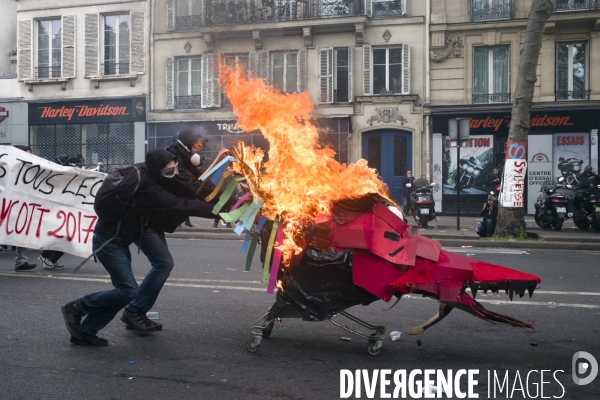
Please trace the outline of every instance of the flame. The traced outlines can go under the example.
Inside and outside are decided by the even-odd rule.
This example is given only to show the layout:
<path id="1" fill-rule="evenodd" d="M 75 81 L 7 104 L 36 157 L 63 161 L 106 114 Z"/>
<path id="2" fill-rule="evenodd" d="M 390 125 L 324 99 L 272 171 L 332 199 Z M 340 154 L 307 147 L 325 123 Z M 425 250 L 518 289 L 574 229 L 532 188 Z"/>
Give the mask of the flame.
<path id="1" fill-rule="evenodd" d="M 298 254 L 303 250 L 300 245 L 303 232 L 313 224 L 314 217 L 321 214 L 330 214 L 331 202 L 348 198 L 357 198 L 369 193 L 377 193 L 397 206 L 386 185 L 378 177 L 375 169 L 369 168 L 366 160 L 362 159 L 356 163 L 347 165 L 334 160 L 335 151 L 319 142 L 318 132 L 309 113 L 314 109 L 307 92 L 288 94 L 283 94 L 273 87 L 266 84 L 264 80 L 245 76 L 240 67 L 236 70 L 222 64 L 220 68 L 220 81 L 238 119 L 237 124 L 244 131 L 260 130 L 270 145 L 269 160 L 263 164 L 264 152 L 258 148 L 240 143 L 234 151 L 243 166 L 243 172 L 253 193 L 265 201 L 262 211 L 272 221 L 277 214 L 285 225 L 283 242 L 281 246 L 284 264 L 288 266 L 291 255 Z"/>

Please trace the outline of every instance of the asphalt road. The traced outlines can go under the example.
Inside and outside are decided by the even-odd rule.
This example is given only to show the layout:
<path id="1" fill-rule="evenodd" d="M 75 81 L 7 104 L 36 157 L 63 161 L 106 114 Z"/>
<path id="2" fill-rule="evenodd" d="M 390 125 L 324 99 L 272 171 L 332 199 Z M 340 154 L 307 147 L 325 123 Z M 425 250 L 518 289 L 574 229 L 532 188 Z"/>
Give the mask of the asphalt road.
<path id="1" fill-rule="evenodd" d="M 102 265 L 89 262 L 77 275 L 72 272 L 80 259 L 66 255 L 63 259 L 67 267 L 61 271 L 35 270 L 25 273 L 13 273 L 13 252 L 0 252 L 0 346 L 0 399 L 332 399 L 340 397 L 340 369 L 365 370 L 371 375 L 378 369 L 402 370 L 429 369 L 452 370 L 479 369 L 475 391 L 482 398 L 542 398 L 536 392 L 544 381 L 544 396 L 568 399 L 600 399 L 600 377 L 587 386 L 574 385 L 571 375 L 571 360 L 576 351 L 586 351 L 600 360 L 600 252 L 533 251 L 529 254 L 509 249 L 451 249 L 487 261 L 540 275 L 543 283 L 530 300 L 528 296 L 511 302 L 506 295 L 476 295 L 486 308 L 529 322 L 535 321 L 536 332 L 490 324 L 457 310 L 421 336 L 422 346 L 417 346 L 415 337 L 406 335 L 410 328 L 427 320 L 438 311 L 435 301 L 412 296 L 402 300 L 393 308 L 381 301 L 352 308 L 350 312 L 374 324 L 386 325 L 387 331 L 406 332 L 398 342 L 386 338 L 379 356 L 367 355 L 367 342 L 327 322 L 304 322 L 298 319 L 286 319 L 276 324 L 271 337 L 264 340 L 257 353 L 251 354 L 244 348 L 254 321 L 264 314 L 275 299 L 260 282 L 260 264 L 255 261 L 251 271 L 243 271 L 245 255 L 239 253 L 241 241 L 169 240 L 177 265 L 155 306 L 165 330 L 146 336 L 136 335 L 116 319 L 99 335 L 109 340 L 107 348 L 90 348 L 71 345 L 60 311 L 60 305 L 79 296 L 111 287 Z M 488 392 L 488 371 L 504 378 L 506 371 L 512 394 Z M 142 278 L 148 268 L 145 258 L 132 249 L 135 275 Z M 368 398 L 364 386 L 360 398 Z M 540 370 L 549 370 L 542 379 Z M 374 398 L 380 398 L 379 385 Z M 466 379 L 460 385 L 466 391 Z"/>

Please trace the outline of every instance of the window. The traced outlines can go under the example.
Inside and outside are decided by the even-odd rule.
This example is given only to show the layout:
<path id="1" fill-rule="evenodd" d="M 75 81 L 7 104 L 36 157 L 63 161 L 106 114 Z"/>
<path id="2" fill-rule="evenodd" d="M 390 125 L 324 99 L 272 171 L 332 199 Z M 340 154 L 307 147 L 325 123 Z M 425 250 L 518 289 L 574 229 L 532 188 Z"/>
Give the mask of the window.
<path id="1" fill-rule="evenodd" d="M 241 70 L 244 71 L 244 76 L 248 66 L 249 58 L 247 54 L 242 55 L 224 55 L 224 63 L 235 71 Z M 227 98 L 226 93 L 223 93 L 223 97 L 222 104 L 226 106 L 231 106 L 231 104 Z"/>
<path id="2" fill-rule="evenodd" d="M 298 69 L 297 52 L 291 53 L 278 53 L 272 54 L 272 85 L 284 93 L 291 93 L 298 92 Z"/>
<path id="3" fill-rule="evenodd" d="M 597 5 L 595 0 L 555 0 L 555 11 L 566 11 L 581 10 L 592 9 Z"/>
<path id="4" fill-rule="evenodd" d="M 406 14 L 406 0 L 372 0 L 372 13 L 374 18 L 395 18 L 407 15 Z"/>
<path id="5" fill-rule="evenodd" d="M 352 102 L 353 98 L 352 89 L 352 61 L 353 47 L 344 47 L 342 48 L 320 48 L 320 103 L 345 103 Z"/>
<path id="6" fill-rule="evenodd" d="M 104 15 L 104 44 L 102 71 L 103 75 L 111 75 L 128 74 L 130 70 L 130 14 L 121 14 L 119 15 Z"/>
<path id="7" fill-rule="evenodd" d="M 514 0 L 472 0 L 471 7 L 471 21 L 499 19 L 508 19 L 514 17 L 514 5 L 513 7 Z"/>
<path id="8" fill-rule="evenodd" d="M 510 79 L 509 66 L 509 47 L 482 48 L 473 48 L 473 103 L 503 103 L 510 102 L 510 96 L 509 83 Z"/>
<path id="9" fill-rule="evenodd" d="M 403 70 L 402 65 L 402 47 L 390 48 L 373 49 L 373 94 L 397 93 L 402 93 L 402 74 Z"/>
<path id="10" fill-rule="evenodd" d="M 573 43 L 557 43 L 556 48 L 556 100 L 589 100 L 588 82 L 587 51 L 587 42 L 575 42 Z"/>
<path id="11" fill-rule="evenodd" d="M 192 30 L 200 27 L 202 20 L 202 5 L 201 0 L 176 0 L 176 26 L 178 30 Z"/>
<path id="12" fill-rule="evenodd" d="M 52 78 L 61 77 L 61 60 L 62 32 L 61 19 L 53 19 L 51 20 L 42 20 L 38 21 L 37 43 L 37 57 L 36 78 Z"/>
<path id="13" fill-rule="evenodd" d="M 201 58 L 186 58 L 177 60 L 177 94 L 175 98 L 175 108 L 189 109 L 196 108 L 200 108 L 201 104 Z"/>

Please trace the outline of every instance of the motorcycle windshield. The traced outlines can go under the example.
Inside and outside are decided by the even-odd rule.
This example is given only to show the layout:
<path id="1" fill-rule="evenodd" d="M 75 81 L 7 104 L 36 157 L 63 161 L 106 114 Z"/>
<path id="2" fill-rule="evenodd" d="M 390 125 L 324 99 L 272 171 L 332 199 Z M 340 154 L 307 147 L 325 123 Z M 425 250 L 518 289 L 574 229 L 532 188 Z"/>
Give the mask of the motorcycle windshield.
<path id="1" fill-rule="evenodd" d="M 417 178 L 414 183 L 413 190 L 417 190 L 421 189 L 426 188 L 429 186 L 429 182 L 427 179 L 423 178 Z"/>

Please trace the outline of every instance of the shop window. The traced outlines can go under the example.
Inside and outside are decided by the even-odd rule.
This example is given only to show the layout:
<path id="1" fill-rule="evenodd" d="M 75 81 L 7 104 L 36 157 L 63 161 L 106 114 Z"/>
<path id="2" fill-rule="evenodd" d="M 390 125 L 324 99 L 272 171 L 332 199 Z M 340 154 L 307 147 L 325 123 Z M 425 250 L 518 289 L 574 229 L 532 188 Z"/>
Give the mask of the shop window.
<path id="1" fill-rule="evenodd" d="M 587 42 L 574 42 L 570 43 L 556 43 L 556 92 L 555 90 L 556 101 L 565 100 L 589 100 L 589 90 Z"/>
<path id="2" fill-rule="evenodd" d="M 191 30 L 198 29 L 202 22 L 202 4 L 201 0 L 171 0 L 176 2 L 176 19 L 175 21 L 177 30 Z"/>
<path id="3" fill-rule="evenodd" d="M 404 44 L 398 47 L 382 48 L 377 48 L 371 49 L 371 45 L 363 45 L 363 66 L 364 80 L 363 93 L 366 95 L 406 94 L 410 93 L 410 44 Z"/>
<path id="4" fill-rule="evenodd" d="M 510 103 L 510 90 L 509 47 L 503 46 L 504 47 L 482 48 L 473 47 L 473 103 Z"/>
<path id="5" fill-rule="evenodd" d="M 103 17 L 104 21 L 103 30 L 103 45 L 101 71 L 103 75 L 113 75 L 128 74 L 130 70 L 130 14 L 120 14 L 118 15 L 106 15 Z"/>
<path id="6" fill-rule="evenodd" d="M 84 167 L 96 166 L 98 162 L 103 162 L 109 169 L 127 166 L 134 164 L 134 122 L 120 123 L 76 124 L 48 125 L 31 125 L 29 141 L 33 154 L 53 161 L 58 154 L 67 154 L 72 157 L 82 153 L 85 159 Z"/>
<path id="7" fill-rule="evenodd" d="M 201 96 L 202 92 L 201 77 L 201 57 L 195 58 L 185 58 L 177 60 L 177 94 L 175 98 L 175 108 L 184 109 L 193 109 L 201 107 Z"/>
<path id="8" fill-rule="evenodd" d="M 37 79 L 52 78 L 61 77 L 61 58 L 62 36 L 62 20 L 58 19 L 42 20 L 37 21 L 37 66 L 35 70 Z"/>
<path id="9" fill-rule="evenodd" d="M 247 53 L 242 55 L 226 55 L 223 57 L 225 65 L 229 66 L 234 72 L 241 71 L 244 76 L 246 75 L 246 71 L 248 66 L 249 58 Z M 231 104 L 227 98 L 226 93 L 223 93 L 222 105 L 227 106 L 231 106 Z"/>
<path id="10" fill-rule="evenodd" d="M 324 48 L 320 49 L 320 103 L 347 103 L 352 102 L 352 61 L 353 47 L 344 47 L 342 48 Z"/>

